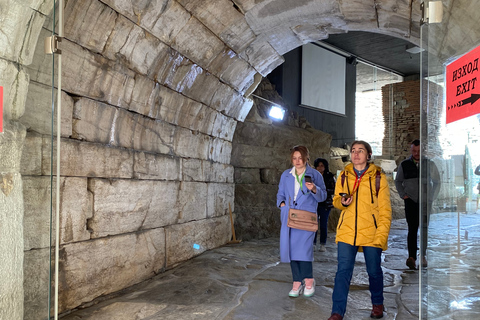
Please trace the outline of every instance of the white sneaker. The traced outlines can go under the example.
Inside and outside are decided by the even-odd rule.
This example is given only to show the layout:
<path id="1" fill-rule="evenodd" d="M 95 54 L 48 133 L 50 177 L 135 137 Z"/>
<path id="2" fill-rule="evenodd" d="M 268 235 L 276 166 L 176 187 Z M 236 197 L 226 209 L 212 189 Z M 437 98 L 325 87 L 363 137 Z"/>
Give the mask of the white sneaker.
<path id="1" fill-rule="evenodd" d="M 305 286 L 303 294 L 306 297 L 312 297 L 315 292 L 315 279 L 311 278 L 312 279 L 305 279 L 304 284 L 305 282 Z"/>
<path id="2" fill-rule="evenodd" d="M 289 296 L 295 298 L 302 294 L 303 290 L 303 286 L 301 282 L 299 282 L 295 281 L 294 283 L 293 281 L 293 286 L 291 291 L 289 292 Z"/>
<path id="3" fill-rule="evenodd" d="M 319 252 L 325 252 L 326 250 L 326 249 L 325 245 L 321 244 L 323 245 L 320 245 Z"/>

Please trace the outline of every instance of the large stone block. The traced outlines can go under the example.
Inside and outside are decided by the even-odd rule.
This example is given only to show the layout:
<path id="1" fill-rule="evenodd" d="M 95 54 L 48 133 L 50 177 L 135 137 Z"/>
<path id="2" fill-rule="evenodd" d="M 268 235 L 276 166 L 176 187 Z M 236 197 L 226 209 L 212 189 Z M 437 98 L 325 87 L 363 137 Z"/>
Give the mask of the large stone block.
<path id="1" fill-rule="evenodd" d="M 23 190 L 25 211 L 24 216 L 24 240 L 25 250 L 29 250 L 35 248 L 46 248 L 50 246 L 50 236 L 51 218 L 55 219 L 55 213 L 51 217 L 51 209 L 55 212 L 56 194 L 51 195 L 51 184 L 50 177 L 46 176 L 37 177 L 29 176 L 23 176 L 23 182 L 24 186 Z M 61 199 L 60 214 L 60 242 L 63 243 L 86 240 L 90 239 L 90 234 L 87 230 L 87 219 L 91 217 L 93 211 L 91 195 L 87 188 L 87 178 L 61 178 L 60 185 L 60 195 Z M 56 178 L 53 179 L 54 189 L 56 188 Z"/>
<path id="2" fill-rule="evenodd" d="M 243 168 L 235 168 L 234 175 L 235 180 L 235 184 L 259 184 L 261 183 L 260 174 L 261 169 L 255 168 L 257 169 Z"/>
<path id="3" fill-rule="evenodd" d="M 93 201 L 93 195 L 88 189 L 87 182 L 87 178 L 80 178 L 68 177 L 61 179 L 60 188 L 61 205 L 60 210 L 60 243 L 76 242 L 90 239 L 90 232 L 87 228 L 87 222 L 89 218 L 91 218 L 94 212 Z"/>
<path id="4" fill-rule="evenodd" d="M 225 49 L 224 43 L 219 39 L 207 27 L 194 17 L 191 17 L 188 22 L 175 37 L 172 43 L 172 47 L 176 50 L 204 68 L 209 65 L 212 60 Z"/>
<path id="5" fill-rule="evenodd" d="M 229 215 L 229 203 L 233 212 L 234 209 L 234 196 L 235 184 L 230 184 L 208 183 L 207 212 L 207 217 L 209 218 L 221 216 L 225 215 Z"/>
<path id="6" fill-rule="evenodd" d="M 33 132 L 28 132 L 25 138 L 24 144 L 21 157 L 20 168 L 20 173 L 23 175 L 42 175 L 42 160 L 43 146 L 44 140 L 43 136 Z"/>
<path id="7" fill-rule="evenodd" d="M 168 0 L 152 1 L 145 2 L 129 1 L 101 0 L 106 4 L 118 12 L 127 17 L 132 21 L 137 21 L 139 25 L 143 27 L 165 43 L 170 44 L 172 40 L 176 36 L 189 20 L 191 16 L 186 10 L 175 1 Z"/>
<path id="8" fill-rule="evenodd" d="M 14 121 L 4 122 L 3 132 L 0 136 L 0 173 L 19 172 L 20 170 L 22 155 L 22 151 L 23 151 L 26 133 L 25 128 L 21 123 Z"/>
<path id="9" fill-rule="evenodd" d="M 233 166 L 226 164 L 196 159 L 183 159 L 182 164 L 183 167 L 182 172 L 182 181 L 195 181 L 216 182 L 220 182 L 233 183 Z"/>
<path id="10" fill-rule="evenodd" d="M 274 135 L 275 127 L 270 125 L 261 125 L 257 123 L 247 122 L 238 123 L 236 128 L 233 143 L 254 145 L 264 147 L 274 147 Z"/>
<path id="11" fill-rule="evenodd" d="M 112 128 L 116 113 L 117 108 L 111 106 L 97 101 L 85 98 L 81 98 L 75 102 L 73 113 L 73 127 L 72 138 L 80 140 L 85 140 L 91 142 L 96 142 L 106 144 L 110 142 Z"/>
<path id="12" fill-rule="evenodd" d="M 276 195 L 278 191 L 278 185 L 256 184 L 235 184 L 235 204 L 241 207 L 276 207 Z"/>
<path id="13" fill-rule="evenodd" d="M 238 7 L 241 12 L 245 14 L 248 11 L 258 4 L 258 1 L 256 0 L 233 0 L 234 4 Z"/>
<path id="14" fill-rule="evenodd" d="M 281 224 L 280 221 L 280 210 L 274 206 L 270 207 L 240 206 L 236 204 L 235 211 L 235 227 L 237 239 L 241 239 L 244 241 L 274 237 L 279 237 Z"/>
<path id="15" fill-rule="evenodd" d="M 57 124 L 56 124 L 58 105 L 58 93 L 57 89 L 53 89 L 51 85 L 45 85 L 31 81 L 29 85 L 25 107 L 25 112 L 22 116 L 19 121 L 23 123 L 27 128 L 27 130 L 37 132 L 41 134 L 50 135 L 56 132 Z M 72 135 L 72 125 L 73 99 L 62 90 L 61 95 L 61 137 L 68 137 Z M 55 107 L 54 122 L 52 124 L 52 90 L 54 99 L 53 103 Z"/>
<path id="16" fill-rule="evenodd" d="M 142 152 L 136 152 L 134 160 L 134 178 L 137 179 L 166 180 L 179 180 L 182 175 L 182 159 L 168 155 L 161 155 Z"/>
<path id="17" fill-rule="evenodd" d="M 189 158 L 193 158 L 205 160 L 209 158 L 210 150 L 211 139 L 209 136 L 183 128 L 177 128 L 175 133 L 174 144 L 174 150 L 175 154 L 181 157 Z"/>
<path id="18" fill-rule="evenodd" d="M 376 6 L 375 11 L 377 18 L 378 27 L 393 34 L 402 34 L 409 37 L 410 31 L 410 26 L 412 25 L 411 18 L 411 10 L 412 4 L 408 2 L 388 2 L 383 2 L 378 6 Z"/>
<path id="19" fill-rule="evenodd" d="M 133 151 L 87 142 L 83 142 L 67 139 L 62 139 L 61 144 L 61 156 L 60 163 L 62 175 L 67 176 L 93 177 L 116 178 L 131 178 L 133 175 Z M 42 172 L 46 173 L 50 173 L 50 165 L 51 161 L 49 153 L 44 152 L 42 163 Z M 53 172 L 56 172 L 56 156 L 54 156 Z"/>
<path id="20" fill-rule="evenodd" d="M 227 48 L 212 61 L 208 68 L 212 72 L 220 77 L 224 81 L 230 85 L 239 92 L 242 93 L 252 85 L 254 75 L 256 74 L 256 70 L 249 65 L 246 61 L 241 58 L 234 52 L 230 49 Z"/>
<path id="21" fill-rule="evenodd" d="M 176 130 L 175 126 L 172 125 L 165 122 L 156 121 L 152 119 L 136 114 L 133 116 L 133 123 L 129 123 L 132 128 L 133 126 L 133 148 L 136 150 L 148 151 L 158 153 L 170 153 L 174 142 L 174 137 Z M 117 128 L 117 132 L 122 129 Z M 124 124 L 128 126 L 128 123 Z"/>
<path id="22" fill-rule="evenodd" d="M 284 62 L 284 59 L 268 42 L 257 39 L 250 44 L 240 55 L 246 61 L 252 66 L 263 76 L 267 75 L 278 66 Z"/>
<path id="23" fill-rule="evenodd" d="M 83 303 L 88 302 L 96 298 L 122 289 L 152 277 L 165 267 L 165 233 L 163 228 L 160 228 L 139 233 L 99 239 L 69 244 L 62 246 L 60 254 L 60 271 L 61 277 L 59 285 L 59 306 L 60 312 L 77 307 Z"/>
<path id="24" fill-rule="evenodd" d="M 157 54 L 163 57 L 168 47 L 158 39 L 150 34 L 140 27 L 135 24 L 130 20 L 121 15 L 119 15 L 115 22 L 115 26 L 109 37 L 104 49 L 103 53 L 109 60 L 121 60 L 126 62 L 134 70 L 144 75 L 148 74 L 150 69 L 157 63 Z"/>
<path id="25" fill-rule="evenodd" d="M 219 79 L 212 74 L 207 72 L 198 65 L 187 59 L 178 56 L 178 59 L 171 62 L 172 66 L 166 69 L 160 80 L 168 87 L 172 89 L 206 105 L 210 105 L 212 98 L 220 83 Z"/>
<path id="26" fill-rule="evenodd" d="M 94 198 L 94 213 L 92 218 L 88 221 L 88 226 L 94 238 L 120 234 L 155 228 L 173 224 L 179 220 L 179 211 L 181 207 L 177 202 L 179 198 L 179 182 L 135 180 L 116 180 L 92 179 L 89 183 L 89 189 L 92 193 Z"/>
<path id="27" fill-rule="evenodd" d="M 25 251 L 24 254 L 24 279 L 23 283 L 24 293 L 24 298 L 23 303 L 24 311 L 23 320 L 29 320 L 48 319 L 49 311 L 47 301 L 48 303 L 50 284 L 50 264 L 50 248 Z"/>
<path id="28" fill-rule="evenodd" d="M 215 182 L 234 183 L 234 167 L 229 164 L 226 164 L 214 162 L 213 163 L 209 162 L 205 162 L 206 166 L 206 180 L 208 181 Z"/>
<path id="29" fill-rule="evenodd" d="M 116 12 L 98 0 L 88 0 L 80 1 L 70 0 L 65 2 L 64 15 L 64 36 L 70 40 L 91 50 L 98 53 L 102 52 L 110 35 L 118 17 Z"/>
<path id="30" fill-rule="evenodd" d="M 137 74 L 135 77 L 135 81 L 128 107 L 129 110 L 149 117 L 155 119 L 157 119 L 159 115 L 159 106 L 161 102 L 162 97 L 160 95 L 161 90 L 163 87 L 151 79 Z"/>
<path id="31" fill-rule="evenodd" d="M 29 81 L 29 77 L 23 68 L 17 66 L 11 62 L 1 59 L 0 60 L 0 82 L 4 88 L 3 104 L 3 113 L 4 121 L 9 120 L 17 120 L 25 113 L 25 103 L 27 96 Z"/>
<path id="32" fill-rule="evenodd" d="M 207 218 L 207 199 L 208 187 L 210 184 L 199 182 L 181 182 L 179 192 L 177 203 L 179 210 L 178 219 L 178 223 L 183 223 L 195 220 L 201 220 Z"/>
<path id="33" fill-rule="evenodd" d="M 23 215 L 22 186 L 22 180 L 19 173 L 8 173 L 2 170 L 0 176 L 0 208 L 0 244 L 0 276 L 2 280 L 0 284 L 1 299 L 0 300 L 0 319 L 8 319 L 21 320 L 23 316 L 23 305 L 24 291 L 23 282 L 24 278 L 23 269 Z"/>
<path id="34" fill-rule="evenodd" d="M 64 91 L 78 95 L 87 97 L 127 109 L 130 101 L 135 82 L 135 72 L 127 68 L 119 62 L 110 61 L 102 56 L 91 52 L 74 43 L 64 39 L 62 42 L 62 69 L 62 87 Z M 144 100 L 148 100 L 148 95 Z"/>
<path id="35" fill-rule="evenodd" d="M 289 161 L 289 155 L 287 146 L 286 145 L 285 150 L 273 148 L 255 146 L 236 143 L 238 144 L 233 144 L 231 159 L 231 163 L 234 167 L 255 168 L 287 168 Z"/>
<path id="36" fill-rule="evenodd" d="M 260 170 L 261 182 L 265 184 L 276 185 L 278 185 L 280 181 L 281 174 L 283 173 L 283 170 L 266 168 L 264 168 Z"/>
<path id="37" fill-rule="evenodd" d="M 205 134 L 212 134 L 212 130 L 217 114 L 214 109 L 210 108 L 206 105 L 184 96 L 168 88 L 159 85 L 159 93 L 157 101 L 157 107 L 159 110 L 158 118 L 173 124 L 192 130 L 197 130 Z"/>
<path id="38" fill-rule="evenodd" d="M 35 81 L 48 86 L 52 86 L 53 70 L 58 70 L 58 59 L 54 59 L 52 55 L 45 54 L 44 44 L 43 41 L 38 41 L 37 45 L 34 53 L 32 62 L 28 65 L 24 66 L 27 73 L 30 81 Z M 48 37 L 52 36 L 52 31 L 45 28 L 41 28 L 39 36 L 39 39 L 44 39 Z M 54 86 L 58 88 L 58 77 L 54 77 Z M 28 80 L 27 85 L 28 87 Z"/>
<path id="39" fill-rule="evenodd" d="M 231 229 L 229 216 L 225 216 L 182 224 L 173 225 L 166 228 L 165 232 L 166 238 L 166 267 L 171 268 L 181 262 L 189 259 L 205 251 L 222 245 L 231 239 Z"/>
<path id="40" fill-rule="evenodd" d="M 300 42 L 303 44 L 328 38 L 329 34 L 325 29 L 323 25 L 312 25 L 298 25 L 291 29 Z"/>
<path id="41" fill-rule="evenodd" d="M 0 48 L 1 56 L 11 61 L 15 61 L 25 65 L 30 64 L 34 53 L 42 26 L 45 20 L 45 16 L 38 11 L 40 4 L 28 3 L 28 1 L 18 2 L 19 1 L 5 0 L 2 5 L 2 9 L 0 12 L 0 21 L 2 21 L 0 33 Z M 49 0 L 42 4 L 43 11 L 48 6 L 53 9 L 53 0 Z"/>
<path id="42" fill-rule="evenodd" d="M 209 159 L 215 162 L 226 163 L 224 164 L 229 164 L 230 162 L 232 151 L 232 143 L 229 141 L 224 140 L 219 138 L 215 138 L 210 140 L 209 153 Z"/>
<path id="43" fill-rule="evenodd" d="M 253 101 L 244 97 L 236 91 L 230 87 L 224 84 L 220 84 L 217 89 L 213 97 L 210 105 L 217 110 L 239 121 L 244 121 L 248 114 L 253 104 Z"/>
<path id="44" fill-rule="evenodd" d="M 237 123 L 235 119 L 228 117 L 220 113 L 216 113 L 216 115 L 215 122 L 213 127 L 212 134 L 214 136 L 228 141 L 232 141 L 235 130 Z"/>
<path id="45" fill-rule="evenodd" d="M 51 202 L 51 194 L 50 177 L 46 176 L 38 177 L 23 176 L 23 181 L 24 214 L 23 223 L 23 230 L 24 248 L 21 249 L 29 250 L 33 248 L 46 248 L 50 246 L 50 234 L 51 208 L 55 208 L 55 202 Z"/>
<path id="46" fill-rule="evenodd" d="M 236 10 L 230 0 L 216 0 L 212 1 L 198 0 L 177 0 L 182 5 L 204 24 L 208 28 L 220 38 L 228 46 L 237 52 L 241 52 L 250 43 L 255 39 L 255 35 L 247 24 L 243 14 Z"/>

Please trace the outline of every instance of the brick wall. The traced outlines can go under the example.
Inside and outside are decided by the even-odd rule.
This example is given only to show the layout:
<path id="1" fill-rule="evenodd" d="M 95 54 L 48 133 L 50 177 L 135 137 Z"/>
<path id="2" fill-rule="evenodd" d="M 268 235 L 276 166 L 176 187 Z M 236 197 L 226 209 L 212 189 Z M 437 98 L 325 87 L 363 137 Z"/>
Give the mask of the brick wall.
<path id="1" fill-rule="evenodd" d="M 382 152 L 384 157 L 390 157 L 391 159 L 404 158 L 410 154 L 409 145 L 415 139 L 420 138 L 420 80 L 415 80 L 385 85 L 382 89 L 382 110 L 385 124 L 385 128 Z M 426 117 L 427 121 L 423 125 L 423 131 L 422 138 L 428 137 L 427 145 L 426 155 L 431 158 L 442 155 L 442 151 L 438 139 L 441 113 L 442 113 L 443 100 L 442 88 L 432 83 L 429 83 L 429 89 L 430 99 L 424 111 L 428 112 Z"/>

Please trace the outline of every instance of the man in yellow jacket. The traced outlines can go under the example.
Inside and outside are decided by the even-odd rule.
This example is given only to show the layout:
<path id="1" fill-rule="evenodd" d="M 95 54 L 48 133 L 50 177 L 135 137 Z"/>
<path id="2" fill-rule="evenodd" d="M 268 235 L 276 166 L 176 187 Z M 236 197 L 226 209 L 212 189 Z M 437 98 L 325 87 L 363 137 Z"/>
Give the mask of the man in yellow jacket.
<path id="1" fill-rule="evenodd" d="M 379 167 L 370 163 L 372 152 L 371 146 L 366 141 L 353 141 L 351 149 L 351 164 L 347 165 L 337 180 L 333 204 L 337 208 L 342 210 L 337 227 L 336 239 L 338 253 L 337 257 L 338 263 L 334 289 L 332 297 L 333 302 L 331 320 L 341 320 L 345 314 L 350 283 L 352 277 L 356 254 L 359 250 L 364 252 L 367 272 L 369 276 L 371 299 L 373 305 L 370 317 L 379 319 L 383 317 L 383 272 L 381 268 L 381 257 L 382 251 L 387 249 L 391 220 L 391 210 L 389 186 L 385 176 Z"/>

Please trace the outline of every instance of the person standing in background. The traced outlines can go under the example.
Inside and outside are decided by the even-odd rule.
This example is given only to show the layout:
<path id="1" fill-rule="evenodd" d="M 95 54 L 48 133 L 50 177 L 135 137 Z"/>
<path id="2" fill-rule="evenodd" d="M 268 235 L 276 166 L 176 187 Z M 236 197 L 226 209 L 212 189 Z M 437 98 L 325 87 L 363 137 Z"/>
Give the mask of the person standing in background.
<path id="1" fill-rule="evenodd" d="M 426 158 L 420 159 L 420 140 L 417 139 L 412 142 L 410 150 L 412 155 L 403 161 L 398 167 L 395 181 L 395 185 L 400 197 L 405 201 L 405 215 L 408 227 L 407 243 L 408 251 L 408 257 L 405 264 L 412 270 L 416 270 L 418 232 L 420 221 L 420 211 L 419 194 L 420 180 L 422 183 L 422 214 L 421 218 L 422 228 L 421 254 L 422 258 L 422 267 L 426 268 L 428 266 L 426 257 L 426 253 L 428 234 L 428 216 L 434 199 L 439 190 L 440 183 L 438 170 L 434 162 Z M 423 173 L 420 179 L 420 164 L 422 167 Z"/>
<path id="2" fill-rule="evenodd" d="M 319 252 L 326 252 L 326 247 L 325 247 L 327 238 L 328 222 L 329 213 L 333 207 L 333 198 L 335 187 L 336 180 L 334 174 L 329 171 L 329 165 L 327 160 L 322 158 L 317 158 L 314 162 L 314 168 L 322 174 L 326 189 L 327 193 L 327 197 L 325 201 L 318 203 L 317 212 L 319 224 L 320 242 Z M 317 234 L 315 234 L 314 245 L 316 245 L 317 241 Z"/>

